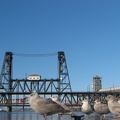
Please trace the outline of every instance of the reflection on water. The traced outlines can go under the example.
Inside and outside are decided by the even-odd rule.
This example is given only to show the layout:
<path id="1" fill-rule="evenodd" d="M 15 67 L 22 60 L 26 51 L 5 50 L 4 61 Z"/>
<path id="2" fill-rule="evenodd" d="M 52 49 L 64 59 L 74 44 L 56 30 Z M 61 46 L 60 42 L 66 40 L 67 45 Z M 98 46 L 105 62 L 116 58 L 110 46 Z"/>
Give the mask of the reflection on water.
<path id="1" fill-rule="evenodd" d="M 43 116 L 31 111 L 32 112 L 0 112 L 0 120 L 43 120 Z M 73 120 L 75 119 L 71 118 L 72 117 L 68 115 L 64 115 L 63 114 L 62 119 L 67 120 Z M 57 115 L 55 114 L 56 115 L 49 116 L 48 115 L 47 120 L 57 120 Z"/>
<path id="2" fill-rule="evenodd" d="M 0 112 L 0 120 L 43 120 L 43 116 L 36 113 L 32 111 L 28 112 Z M 85 116 L 84 120 L 100 120 L 100 115 L 94 114 L 90 115 L 85 115 Z M 73 118 L 69 115 L 62 115 L 61 120 L 74 120 L 74 118 Z M 56 115 L 49 116 L 48 115 L 47 120 L 57 120 L 57 115 L 55 114 Z M 106 115 L 106 117 L 102 120 L 113 120 L 113 116 L 111 116 L 111 113 L 110 115 Z M 76 113 L 79 114 L 80 116 L 80 113 Z"/>

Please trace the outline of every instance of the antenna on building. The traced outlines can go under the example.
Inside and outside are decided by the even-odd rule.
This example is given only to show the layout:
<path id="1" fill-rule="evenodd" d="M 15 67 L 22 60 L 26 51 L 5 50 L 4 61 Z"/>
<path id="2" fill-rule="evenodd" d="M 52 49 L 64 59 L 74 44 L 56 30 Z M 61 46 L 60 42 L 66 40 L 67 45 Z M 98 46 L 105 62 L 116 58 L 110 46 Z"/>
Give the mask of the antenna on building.
<path id="1" fill-rule="evenodd" d="M 27 79 L 27 73 L 25 73 L 25 79 Z"/>

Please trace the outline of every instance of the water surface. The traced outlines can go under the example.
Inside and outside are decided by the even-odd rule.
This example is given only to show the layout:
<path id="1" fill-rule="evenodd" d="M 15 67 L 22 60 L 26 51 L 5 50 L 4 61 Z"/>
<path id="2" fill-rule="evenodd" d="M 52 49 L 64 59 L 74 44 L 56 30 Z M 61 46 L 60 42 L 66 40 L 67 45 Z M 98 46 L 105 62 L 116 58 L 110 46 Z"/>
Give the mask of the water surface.
<path id="1" fill-rule="evenodd" d="M 38 114 L 33 111 L 26 111 L 22 112 L 18 111 L 16 112 L 0 112 L 0 120 L 43 120 L 43 116 Z M 93 113 L 95 114 L 89 115 L 85 115 L 85 116 L 84 120 L 100 120 L 100 115 Z M 62 115 L 61 120 L 74 120 L 74 118 L 73 118 L 69 115 Z M 56 113 L 55 115 L 49 116 L 48 115 L 47 120 L 58 120 L 58 117 Z M 112 114 L 110 114 L 106 115 L 106 117 L 102 120 L 114 120 Z M 84 114 L 82 113 L 75 113 L 78 115 Z M 120 119 L 116 119 L 119 120 L 120 120 Z"/>

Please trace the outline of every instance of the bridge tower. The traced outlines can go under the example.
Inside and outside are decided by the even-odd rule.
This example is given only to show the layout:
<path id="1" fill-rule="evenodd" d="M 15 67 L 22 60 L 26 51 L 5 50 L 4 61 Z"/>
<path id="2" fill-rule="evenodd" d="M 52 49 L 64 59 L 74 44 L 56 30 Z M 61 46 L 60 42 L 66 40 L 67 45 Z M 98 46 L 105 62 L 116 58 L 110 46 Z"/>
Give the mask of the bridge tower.
<path id="1" fill-rule="evenodd" d="M 70 79 L 69 75 L 66 61 L 65 54 L 64 52 L 58 52 L 58 56 L 59 66 L 59 79 L 60 81 L 58 83 L 59 89 L 60 87 L 59 92 L 62 92 L 67 91 L 72 92 L 70 81 Z"/>
<path id="2" fill-rule="evenodd" d="M 13 56 L 12 52 L 6 52 L 4 58 L 3 64 L 0 77 L 0 89 L 4 89 L 5 91 L 9 93 L 10 92 L 12 92 L 12 54 Z M 8 94 L 7 96 L 9 101 L 10 100 L 12 99 L 12 95 Z M 11 106 L 7 106 L 8 111 L 12 111 L 12 107 Z"/>
<path id="3" fill-rule="evenodd" d="M 50 87 L 51 85 L 51 87 L 55 87 L 57 89 L 54 89 L 56 93 L 59 92 L 63 93 L 64 92 L 70 92 L 72 91 L 70 81 L 67 65 L 66 61 L 65 54 L 63 51 L 59 51 L 61 52 L 58 52 L 58 65 L 59 63 L 58 68 L 58 78 L 54 80 L 50 81 L 52 80 L 48 80 L 44 79 L 39 81 L 38 80 L 39 84 L 34 85 L 34 82 L 26 79 L 22 80 L 20 80 L 16 79 L 16 80 L 12 78 L 12 61 L 14 53 L 10 52 L 6 52 L 4 58 L 3 64 L 0 76 L 0 91 L 5 92 L 6 92 L 6 94 L 5 96 L 1 96 L 4 97 L 1 99 L 9 100 L 7 101 L 12 100 L 12 96 L 15 91 L 17 88 L 21 88 L 21 90 L 20 91 L 16 91 L 18 92 L 17 94 L 19 95 L 19 92 L 22 91 L 24 95 L 24 91 L 22 90 L 26 89 L 21 87 L 27 87 L 27 88 L 29 87 L 29 91 L 27 92 L 30 92 L 30 94 L 34 87 L 35 89 L 33 90 L 37 90 L 39 93 L 43 92 L 47 93 L 45 92 L 51 92 L 51 95 L 53 91 L 48 91 Z M 7 108 L 8 108 L 8 111 L 12 111 L 12 106 L 9 105 Z M 42 87 L 40 84 L 43 82 Z M 43 89 L 46 91 L 41 91 Z M 58 97 L 60 98 L 60 94 Z M 56 83 L 57 80 L 57 85 Z M 29 84 L 30 86 L 28 86 Z M 46 86 L 47 85 L 49 86 Z"/>

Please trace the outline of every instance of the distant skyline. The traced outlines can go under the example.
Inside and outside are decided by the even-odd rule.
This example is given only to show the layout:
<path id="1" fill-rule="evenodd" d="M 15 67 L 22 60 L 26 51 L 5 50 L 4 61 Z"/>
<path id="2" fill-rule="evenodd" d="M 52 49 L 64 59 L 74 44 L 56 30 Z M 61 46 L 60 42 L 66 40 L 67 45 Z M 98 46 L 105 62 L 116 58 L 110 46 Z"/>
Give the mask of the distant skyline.
<path id="1" fill-rule="evenodd" d="M 0 3 L 0 61 L 0 69 L 2 69 L 3 59 L 4 61 L 4 55 L 6 51 L 10 51 L 14 53 L 27 54 L 41 54 L 56 53 L 59 51 L 64 51 L 65 53 L 71 84 L 73 91 L 86 91 L 92 85 L 93 77 L 97 75 L 102 77 L 102 88 L 108 88 L 114 86 L 120 86 L 120 82 L 119 78 L 120 72 L 120 12 L 120 0 L 83 0 L 63 0 L 59 1 L 55 0 L 47 0 L 43 1 L 39 0 L 31 1 L 33 0 L 20 0 L 22 1 L 7 0 L 3 1 L 1 0 Z M 45 78 L 58 78 L 58 64 L 57 55 L 53 56 L 39 57 L 27 57 L 14 55 L 13 62 L 13 78 L 24 78 L 27 73 L 27 75 L 34 74 L 38 74 Z"/>

